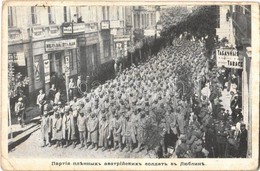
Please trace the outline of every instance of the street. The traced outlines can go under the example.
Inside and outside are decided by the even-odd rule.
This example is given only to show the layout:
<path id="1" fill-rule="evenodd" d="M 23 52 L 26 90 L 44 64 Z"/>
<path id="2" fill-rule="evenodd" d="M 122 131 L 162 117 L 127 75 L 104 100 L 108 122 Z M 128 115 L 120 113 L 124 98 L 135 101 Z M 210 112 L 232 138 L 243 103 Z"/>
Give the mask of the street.
<path id="1" fill-rule="evenodd" d="M 49 158 L 50 156 L 53 158 L 85 158 L 83 157 L 92 158 L 145 158 L 155 158 L 151 153 L 147 154 L 146 155 L 146 150 L 142 150 L 142 151 L 138 153 L 132 152 L 133 153 L 128 152 L 124 152 L 125 148 L 121 153 L 118 149 L 115 151 L 107 151 L 103 152 L 100 147 L 96 152 L 93 148 L 92 150 L 87 149 L 79 149 L 79 143 L 74 150 L 71 144 L 69 147 L 65 148 L 55 148 L 55 146 L 41 148 L 41 139 L 40 130 L 38 130 L 32 134 L 27 140 L 19 145 L 11 151 L 10 150 L 9 157 L 24 158 L 25 155 L 27 159 L 28 158 Z"/>

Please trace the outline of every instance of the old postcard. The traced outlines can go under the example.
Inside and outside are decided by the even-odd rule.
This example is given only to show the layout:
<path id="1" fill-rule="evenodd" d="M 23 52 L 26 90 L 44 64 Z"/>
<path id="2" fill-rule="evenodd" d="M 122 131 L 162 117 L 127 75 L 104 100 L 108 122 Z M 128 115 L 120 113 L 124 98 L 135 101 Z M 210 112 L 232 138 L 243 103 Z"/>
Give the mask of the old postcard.
<path id="1" fill-rule="evenodd" d="M 259 163 L 259 4 L 250 2 L 239 2 L 157 1 L 153 0 L 143 1 L 57 1 L 11 1 L 3 2 L 2 15 L 1 101 L 1 167 L 5 170 L 256 170 Z"/>

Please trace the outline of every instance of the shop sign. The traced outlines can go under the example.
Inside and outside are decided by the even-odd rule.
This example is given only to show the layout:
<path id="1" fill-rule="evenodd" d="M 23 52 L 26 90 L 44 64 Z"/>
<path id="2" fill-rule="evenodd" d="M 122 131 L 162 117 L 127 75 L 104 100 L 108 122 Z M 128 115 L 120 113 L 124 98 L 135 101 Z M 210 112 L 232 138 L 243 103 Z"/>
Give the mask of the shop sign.
<path id="1" fill-rule="evenodd" d="M 50 26 L 49 29 L 49 34 L 52 35 L 56 35 L 60 34 L 60 28 L 57 26 Z"/>
<path id="2" fill-rule="evenodd" d="M 112 34 L 110 35 L 117 35 L 117 29 L 111 29 L 110 33 Z"/>
<path id="3" fill-rule="evenodd" d="M 110 25 L 109 21 L 102 21 L 101 24 L 101 30 L 103 30 L 110 29 Z"/>
<path id="4" fill-rule="evenodd" d="M 63 28 L 63 33 L 66 34 L 78 33 L 85 32 L 85 23 L 71 23 L 67 26 L 64 25 Z"/>
<path id="5" fill-rule="evenodd" d="M 111 21 L 110 22 L 110 28 L 120 28 L 120 20 L 113 20 Z"/>
<path id="6" fill-rule="evenodd" d="M 163 25 L 159 24 L 156 26 L 157 30 L 162 30 L 162 26 Z"/>
<path id="7" fill-rule="evenodd" d="M 145 29 L 144 31 L 144 35 L 147 36 L 154 36 L 155 34 L 155 30 L 153 29 Z"/>
<path id="8" fill-rule="evenodd" d="M 45 44 L 45 48 L 46 52 L 52 51 L 56 51 L 70 49 L 75 49 L 77 45 L 76 43 L 76 39 L 68 39 L 66 40 L 50 41 L 46 41 Z"/>
<path id="9" fill-rule="evenodd" d="M 49 83 L 50 81 L 50 60 L 46 59 L 48 60 L 44 60 L 44 69 L 45 79 L 45 83 Z"/>
<path id="10" fill-rule="evenodd" d="M 227 68 L 242 69 L 243 67 L 243 57 L 237 50 L 231 49 L 216 49 L 216 54 L 217 66 L 220 67 L 225 66 Z"/>
<path id="11" fill-rule="evenodd" d="M 33 38 L 39 38 L 44 36 L 44 28 L 42 27 L 35 27 L 32 29 L 33 33 Z"/>
<path id="12" fill-rule="evenodd" d="M 34 75 L 35 81 L 39 81 L 40 79 L 40 70 L 39 61 L 35 61 L 34 64 Z"/>
<path id="13" fill-rule="evenodd" d="M 16 52 L 14 53 L 8 53 L 8 60 L 9 62 L 13 62 L 17 63 L 18 66 L 26 66 L 25 59 L 25 57 L 24 52 Z"/>
<path id="14" fill-rule="evenodd" d="M 130 35 L 115 35 L 114 38 L 114 42 L 119 42 L 130 41 Z"/>

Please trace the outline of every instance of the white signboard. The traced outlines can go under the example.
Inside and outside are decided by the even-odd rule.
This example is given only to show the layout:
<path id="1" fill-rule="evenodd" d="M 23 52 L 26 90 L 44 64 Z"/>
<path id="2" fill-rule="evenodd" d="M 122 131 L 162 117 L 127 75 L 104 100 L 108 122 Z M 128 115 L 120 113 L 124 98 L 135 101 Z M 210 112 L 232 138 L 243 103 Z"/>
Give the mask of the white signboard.
<path id="1" fill-rule="evenodd" d="M 110 25 L 109 21 L 102 21 L 101 24 L 101 28 L 102 30 L 107 29 L 111 28 L 110 27 Z"/>
<path id="2" fill-rule="evenodd" d="M 49 83 L 50 81 L 50 62 L 47 58 L 47 60 L 44 60 L 44 67 L 45 79 L 45 83 Z"/>
<path id="3" fill-rule="evenodd" d="M 113 20 L 115 21 L 110 21 L 110 28 L 120 28 L 120 20 Z"/>
<path id="4" fill-rule="evenodd" d="M 20 66 L 26 66 L 25 59 L 25 57 L 24 52 L 17 52 L 16 57 L 17 57 L 17 61 L 16 61 L 19 67 Z"/>
<path id="5" fill-rule="evenodd" d="M 117 29 L 111 29 L 110 33 L 112 34 L 110 35 L 117 35 Z"/>
<path id="6" fill-rule="evenodd" d="M 154 36 L 155 34 L 155 30 L 153 29 L 145 29 L 144 31 L 144 35 L 147 36 Z"/>
<path id="7" fill-rule="evenodd" d="M 68 27 L 63 26 L 63 33 L 67 34 L 72 33 L 72 23 L 67 26 Z"/>
<path id="8" fill-rule="evenodd" d="M 229 68 L 242 69 L 243 67 L 243 56 L 238 54 L 240 53 L 236 50 L 232 49 L 216 49 L 216 54 L 217 66 L 219 67 L 226 66 L 224 67 Z"/>
<path id="9" fill-rule="evenodd" d="M 69 40 L 65 40 L 51 41 L 46 41 L 45 44 L 45 48 L 46 52 L 51 51 L 65 50 L 68 49 L 75 49 L 76 47 L 76 39 L 67 39 Z"/>
<path id="10" fill-rule="evenodd" d="M 130 35 L 115 35 L 114 38 L 114 42 L 119 42 L 130 41 Z"/>

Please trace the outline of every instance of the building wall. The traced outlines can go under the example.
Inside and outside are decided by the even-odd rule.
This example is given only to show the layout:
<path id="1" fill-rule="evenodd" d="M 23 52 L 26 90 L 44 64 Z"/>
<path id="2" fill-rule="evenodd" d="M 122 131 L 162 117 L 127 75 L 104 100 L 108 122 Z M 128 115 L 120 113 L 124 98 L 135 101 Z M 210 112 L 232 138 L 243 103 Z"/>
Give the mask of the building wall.
<path id="1" fill-rule="evenodd" d="M 8 44 L 9 48 L 18 49 L 18 46 L 23 47 L 24 55 L 27 65 L 27 73 L 30 80 L 29 86 L 29 90 L 33 95 L 41 88 L 49 89 L 44 82 L 43 57 L 47 55 L 54 59 L 55 53 L 53 52 L 45 52 L 45 42 L 47 41 L 60 40 L 70 38 L 70 36 L 64 36 L 62 33 L 62 24 L 65 22 L 64 17 L 64 6 L 42 7 L 33 7 L 35 16 L 32 13 L 32 7 L 26 6 L 22 6 L 20 7 L 12 7 L 12 17 L 9 17 L 12 21 L 8 31 L 9 37 Z M 110 34 L 110 30 L 105 31 L 100 29 L 100 24 L 104 19 L 113 20 L 120 20 L 120 27 L 116 28 L 118 36 L 125 34 L 125 30 L 126 24 L 125 19 L 127 12 L 124 6 L 83 6 L 81 7 L 71 6 L 67 8 L 67 22 L 77 22 L 77 17 L 82 16 L 82 20 L 86 23 L 86 32 L 82 35 L 72 35 L 72 38 L 85 37 L 87 41 L 86 48 L 92 46 L 97 48 L 97 52 L 95 61 L 95 65 L 100 65 L 112 60 L 113 56 L 113 41 Z M 78 64 L 80 63 L 79 58 L 81 60 L 79 46 L 78 48 L 73 50 L 73 59 L 75 63 L 74 69 L 70 72 L 70 76 L 78 75 L 80 72 Z M 41 80 L 36 82 L 35 77 L 35 62 L 39 61 L 40 66 Z M 104 41 L 110 41 L 110 55 L 105 57 L 104 56 Z M 97 29 L 90 31 L 87 25 L 88 23 L 92 23 L 97 26 Z M 62 51 L 62 68 L 60 72 L 64 73 L 64 68 L 65 64 L 64 59 L 64 51 Z M 36 22 L 33 25 L 32 20 L 33 16 L 34 16 Z M 93 66 L 93 59 L 86 60 L 91 63 L 91 61 Z M 53 68 L 56 64 L 51 63 Z M 104 12 L 106 16 L 102 16 Z M 96 36 L 92 37 L 94 33 Z"/>

